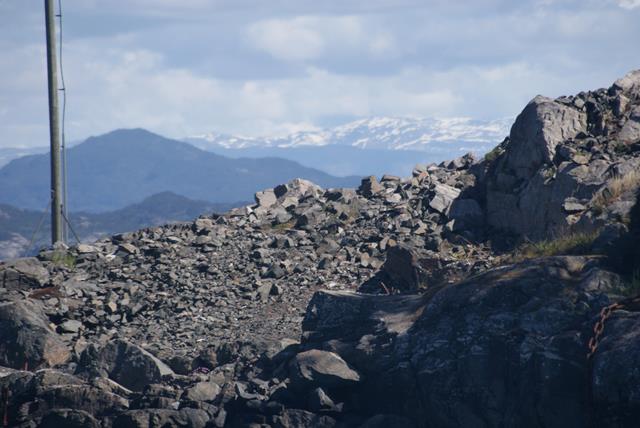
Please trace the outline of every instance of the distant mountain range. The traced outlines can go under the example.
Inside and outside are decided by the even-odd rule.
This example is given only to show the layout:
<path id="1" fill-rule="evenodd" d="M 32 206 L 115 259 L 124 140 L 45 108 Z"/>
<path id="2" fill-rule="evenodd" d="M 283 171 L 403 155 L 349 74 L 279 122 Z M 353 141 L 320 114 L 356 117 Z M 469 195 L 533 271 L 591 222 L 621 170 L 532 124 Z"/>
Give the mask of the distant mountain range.
<path id="1" fill-rule="evenodd" d="M 202 150 L 186 143 L 166 138 L 141 129 L 115 131 L 96 137 L 92 137 L 68 150 L 69 170 L 69 211 L 101 212 L 115 210 L 138 202 L 156 193 L 168 191 L 191 199 L 205 201 L 209 203 L 232 203 L 239 200 L 251 200 L 256 191 L 290 181 L 294 178 L 305 178 L 325 187 L 352 187 L 359 183 L 360 177 L 336 177 L 316 169 L 305 167 L 293 161 L 279 158 L 230 158 Z M 49 197 L 49 158 L 47 153 L 16 158 L 0 169 L 0 203 L 33 210 L 41 210 L 46 207 Z"/>
<path id="2" fill-rule="evenodd" d="M 417 163 L 435 163 L 454 158 L 469 152 L 480 156 L 489 151 L 507 136 L 513 119 L 509 118 L 486 121 L 463 118 L 451 118 L 445 119 L 378 117 L 359 120 L 325 130 L 298 132 L 284 137 L 272 138 L 245 137 L 216 133 L 203 134 L 187 137 L 182 140 L 202 150 L 236 159 L 241 158 L 276 157 L 293 161 L 307 167 L 314 168 L 335 176 L 364 175 L 381 175 L 387 173 L 406 176 Z M 0 167 L 17 158 L 32 154 L 47 153 L 48 147 L 29 148 L 0 148 Z M 79 142 L 71 142 L 69 146 L 76 146 Z"/>
<path id="3" fill-rule="evenodd" d="M 10 147 L 4 148 L 0 147 L 0 167 L 4 166 L 12 160 L 18 158 L 30 155 L 44 153 L 48 152 L 48 147 Z"/>
<path id="4" fill-rule="evenodd" d="M 438 162 L 457 157 L 469 152 L 481 155 L 492 149 L 508 135 L 513 118 L 485 121 L 462 118 L 437 119 L 429 118 L 403 118 L 379 117 L 360 120 L 326 130 L 300 132 L 277 138 L 254 138 L 212 133 L 187 137 L 186 141 L 202 149 L 226 156 L 235 157 L 277 156 L 298 162 L 310 167 L 317 168 L 335 175 L 364 175 L 389 173 L 407 176 L 416 163 Z"/>
<path id="5" fill-rule="evenodd" d="M 226 204 L 214 204 L 202 201 L 195 201 L 170 192 L 163 192 L 149 197 L 138 203 L 131 205 L 119 210 L 97 214 L 84 212 L 70 213 L 70 221 L 74 230 L 82 241 L 94 241 L 100 237 L 174 222 L 191 220 L 202 214 L 215 212 L 222 213 L 234 207 L 243 205 L 249 202 L 241 202 Z M 13 258 L 36 252 L 40 248 L 49 244 L 50 236 L 50 219 L 49 214 L 43 216 L 43 211 L 38 211 L 21 209 L 5 204 L 0 204 L 0 260 Z M 41 220 L 44 220 L 42 228 L 34 235 Z M 72 232 L 69 232 L 70 242 L 75 242 Z M 33 236 L 35 240 L 29 249 L 29 243 Z"/>
<path id="6" fill-rule="evenodd" d="M 74 144 L 68 151 L 69 167 L 69 201 L 72 225 L 83 240 L 92 240 L 100 236 L 175 221 L 189 220 L 205 212 L 224 211 L 252 200 L 255 192 L 299 177 L 308 179 L 324 187 L 352 187 L 358 185 L 361 176 L 389 173 L 406 177 L 417 163 L 438 162 L 472 152 L 481 155 L 491 149 L 507 135 L 512 120 L 481 121 L 464 119 L 371 118 L 320 131 L 300 132 L 279 138 L 249 138 L 217 134 L 209 134 L 186 138 L 187 143 L 171 139 L 140 129 L 118 130 Z M 49 198 L 49 158 L 46 147 L 29 148 L 0 148 L 0 259 L 23 254 Z M 48 216 L 44 216 L 46 225 L 36 238 L 32 250 L 49 242 Z"/>

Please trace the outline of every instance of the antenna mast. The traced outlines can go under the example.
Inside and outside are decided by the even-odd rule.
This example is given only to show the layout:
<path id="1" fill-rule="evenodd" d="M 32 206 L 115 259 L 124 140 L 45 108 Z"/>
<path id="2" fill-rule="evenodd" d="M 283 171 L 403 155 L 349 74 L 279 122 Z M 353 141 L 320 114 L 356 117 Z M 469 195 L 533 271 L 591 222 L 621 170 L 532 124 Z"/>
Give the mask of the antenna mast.
<path id="1" fill-rule="evenodd" d="M 51 168 L 51 240 L 53 245 L 57 242 L 63 242 L 62 202 L 61 200 L 62 192 L 60 168 L 60 142 L 58 94 L 57 65 L 55 43 L 55 14 L 52 0 L 45 0 L 45 20 L 46 26 L 47 60 L 48 91 L 49 109 L 50 150 Z"/>

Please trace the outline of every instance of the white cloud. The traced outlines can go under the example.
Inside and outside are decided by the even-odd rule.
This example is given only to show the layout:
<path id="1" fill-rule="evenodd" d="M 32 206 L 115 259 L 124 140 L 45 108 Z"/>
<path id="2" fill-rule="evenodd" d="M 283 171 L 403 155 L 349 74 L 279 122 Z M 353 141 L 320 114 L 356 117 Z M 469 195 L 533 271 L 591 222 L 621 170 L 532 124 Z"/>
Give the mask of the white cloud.
<path id="1" fill-rule="evenodd" d="M 114 48 L 96 49 L 92 43 L 80 42 L 66 45 L 66 75 L 69 92 L 67 134 L 70 139 L 78 139 L 122 127 L 142 127 L 175 137 L 213 130 L 250 135 L 275 135 L 310 129 L 323 117 L 335 115 L 358 116 L 385 114 L 407 114 L 442 115 L 452 113 L 460 98 L 448 88 L 429 85 L 427 73 L 407 70 L 392 76 L 341 75 L 317 68 L 310 67 L 299 77 L 267 80 L 225 81 L 213 77 L 199 75 L 188 69 L 169 66 L 165 57 L 157 52 L 143 49 L 131 50 Z M 40 73 L 34 73 L 20 85 L 21 110 L 41 110 L 41 117 L 22 116 L 12 129 L 27 133 L 38 129 L 39 138 L 46 142 L 46 95 L 43 69 Z M 41 60 L 39 48 L 23 53 L 24 61 L 30 64 L 29 69 L 38 70 L 36 66 Z M 6 118 L 7 123 L 18 116 Z"/>
<path id="2" fill-rule="evenodd" d="M 77 139 L 118 128 L 141 126 L 174 137 L 213 131 L 252 135 L 293 133 L 344 117 L 380 115 L 500 117 L 514 115 L 537 93 L 554 96 L 605 86 L 637 65 L 639 29 L 635 17 L 640 0 L 530 0 L 522 2 L 487 0 L 466 4 L 436 0 L 358 0 L 348 1 L 276 0 L 266 3 L 255 0 L 118 0 L 110 1 L 68 1 L 64 53 L 69 99 L 67 137 Z M 0 43 L 0 109 L 0 145 L 39 144 L 47 135 L 46 81 L 41 10 L 20 2 L 0 0 Z"/>
<path id="3" fill-rule="evenodd" d="M 561 95 L 554 92 L 566 89 L 566 81 L 562 76 L 522 61 L 498 65 L 459 66 L 441 70 L 430 69 L 423 66 L 405 67 L 395 73 L 383 75 L 342 74 L 317 67 L 306 67 L 295 77 L 268 79 L 225 80 L 197 73 L 190 69 L 171 66 L 164 55 L 147 49 L 96 48 L 94 41 L 68 43 L 65 54 L 67 81 L 69 92 L 67 135 L 71 141 L 119 128 L 142 127 L 168 136 L 177 137 L 214 131 L 252 136 L 281 135 L 296 131 L 313 129 L 326 117 L 405 116 L 431 116 L 436 117 L 465 116 L 491 118 L 515 115 L 530 98 L 547 88 L 549 95 Z M 15 90 L 9 84 L 0 82 L 0 102 L 10 110 L 0 117 L 0 128 L 23 138 L 12 145 L 46 141 L 46 83 L 40 48 L 33 47 L 23 50 L 20 64 L 0 60 L 4 75 L 18 75 L 19 66 L 34 71 L 26 75 Z M 577 89 L 586 89 L 591 86 L 579 79 L 574 79 L 571 84 L 580 85 Z M 21 115 L 19 111 L 37 111 L 39 115 Z M 17 104 L 9 103 L 10 99 L 20 100 Z"/>
<path id="4" fill-rule="evenodd" d="M 374 55 L 379 56 L 391 54 L 397 50 L 396 43 L 394 38 L 392 34 L 387 32 L 376 35 L 372 38 L 369 44 L 369 51 Z"/>
<path id="5" fill-rule="evenodd" d="M 325 47 L 325 41 L 321 33 L 317 27 L 317 20 L 309 17 L 299 17 L 292 20 L 284 20 L 276 19 L 258 22 L 250 26 L 248 30 L 248 35 L 254 45 L 260 49 L 279 59 L 288 60 L 305 60 L 315 58 L 321 55 Z"/>
<path id="6" fill-rule="evenodd" d="M 278 59 L 288 61 L 301 61 L 316 60 L 324 56 L 358 52 L 370 55 L 377 56 L 388 53 L 395 47 L 395 41 L 392 33 L 376 29 L 377 23 L 360 16 L 300 16 L 288 19 L 272 19 L 259 21 L 250 25 L 246 32 L 250 43 L 256 48 L 265 52 Z"/>
<path id="7" fill-rule="evenodd" d="M 618 3 L 620 7 L 631 10 L 640 7 L 640 0 L 618 0 Z"/>

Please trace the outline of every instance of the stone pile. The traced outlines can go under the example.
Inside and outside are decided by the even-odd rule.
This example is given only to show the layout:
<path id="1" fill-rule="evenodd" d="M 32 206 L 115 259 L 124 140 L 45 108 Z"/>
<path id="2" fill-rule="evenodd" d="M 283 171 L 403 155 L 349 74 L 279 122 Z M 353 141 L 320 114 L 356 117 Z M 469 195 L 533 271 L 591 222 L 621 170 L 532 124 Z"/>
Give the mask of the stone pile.
<path id="1" fill-rule="evenodd" d="M 635 71 L 616 81 L 610 88 L 581 93 L 575 96 L 561 97 L 555 100 L 539 96 L 533 99 L 517 118 L 510 135 L 492 154 L 497 158 L 487 163 L 483 183 L 486 188 L 486 202 L 487 220 L 490 225 L 535 239 L 575 232 L 592 232 L 614 223 L 625 223 L 628 219 L 640 178 L 640 143 L 640 71 Z"/>
<path id="2" fill-rule="evenodd" d="M 600 247 L 614 250 L 629 228 L 637 235 L 638 225 L 630 222 L 639 180 L 635 181 L 640 151 L 640 72 L 617 81 L 611 88 L 557 99 L 535 98 L 517 119 L 509 137 L 481 162 L 469 155 L 438 165 L 417 165 L 410 177 L 365 177 L 359 189 L 323 189 L 302 179 L 256 193 L 255 204 L 184 223 L 141 230 L 70 248 L 57 247 L 30 258 L 0 264 L 0 418 L 6 426 L 35 427 L 264 427 L 589 426 L 633 426 L 640 414 L 638 363 L 640 348 L 640 302 L 623 298 L 629 289 L 600 256 L 553 257 L 507 265 L 503 249 L 516 238 L 543 239 L 580 231 L 595 232 Z M 587 347 L 601 309 L 619 301 L 610 319 L 589 360 Z"/>

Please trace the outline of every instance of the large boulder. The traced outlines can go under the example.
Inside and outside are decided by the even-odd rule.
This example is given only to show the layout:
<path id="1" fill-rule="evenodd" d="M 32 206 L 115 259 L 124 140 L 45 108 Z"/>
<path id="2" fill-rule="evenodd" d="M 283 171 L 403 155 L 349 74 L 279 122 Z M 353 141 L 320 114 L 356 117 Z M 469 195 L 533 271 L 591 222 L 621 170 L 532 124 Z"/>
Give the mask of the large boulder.
<path id="1" fill-rule="evenodd" d="M 618 135 L 618 137 L 622 142 L 627 143 L 634 143 L 640 141 L 640 105 L 637 105 L 632 111 L 628 119 L 623 126 Z"/>
<path id="2" fill-rule="evenodd" d="M 559 103 L 547 97 L 536 96 L 524 109 L 517 118 L 511 130 L 509 143 L 507 150 L 506 166 L 518 179 L 526 179 L 531 177 L 542 164 L 551 162 L 555 154 L 556 147 L 559 143 L 575 137 L 578 133 L 586 131 L 587 119 L 586 114 L 576 109 Z"/>
<path id="3" fill-rule="evenodd" d="M 617 276 L 599 268 L 597 260 L 580 257 L 557 257 L 526 262 L 493 270 L 423 296 L 378 296 L 329 291 L 317 293 L 310 303 L 304 323 L 304 346 L 337 353 L 344 361 L 361 375 L 363 380 L 352 387 L 352 396 L 359 398 L 344 405 L 353 407 L 363 415 L 390 414 L 409 418 L 418 426 L 504 426 L 539 427 L 588 426 L 593 405 L 599 409 L 597 422 L 606 421 L 611 425 L 640 415 L 637 410 L 637 382 L 635 374 L 624 377 L 625 370 L 634 373 L 635 348 L 640 346 L 640 337 L 627 333 L 636 328 L 637 317 L 624 326 L 607 326 L 607 336 L 595 358 L 595 372 L 591 374 L 587 354 L 587 345 L 600 309 L 611 302 L 607 294 L 616 291 L 620 280 Z M 607 339 L 615 352 L 629 356 L 601 362 Z M 598 383 L 591 403 L 588 378 Z M 628 409 L 628 415 L 619 413 L 620 408 Z M 620 335 L 618 344 L 613 338 Z M 598 376 L 600 372 L 611 375 Z"/>
<path id="4" fill-rule="evenodd" d="M 358 192 L 364 196 L 369 198 L 381 192 L 383 188 L 380 184 L 375 176 L 370 176 L 362 179 L 360 187 L 358 188 Z"/>
<path id="5" fill-rule="evenodd" d="M 274 192 L 277 198 L 290 197 L 300 198 L 308 196 L 317 196 L 322 192 L 322 188 L 316 184 L 308 180 L 297 178 L 285 184 L 280 185 L 274 188 Z"/>
<path id="6" fill-rule="evenodd" d="M 381 269 L 381 274 L 388 289 L 403 292 L 417 292 L 420 287 L 423 280 L 424 273 L 420 265 L 417 253 L 407 246 L 403 245 L 391 246 L 387 251 L 385 262 Z"/>
<path id="7" fill-rule="evenodd" d="M 640 98 L 640 70 L 633 70 L 625 75 L 625 76 L 615 81 L 609 91 L 611 94 L 615 94 L 621 92 L 629 97 L 636 97 Z"/>
<path id="8" fill-rule="evenodd" d="M 502 186 L 500 180 L 493 181 L 487 192 L 487 220 L 489 225 L 536 240 L 565 235 L 578 222 L 578 218 L 567 213 L 565 204 L 568 199 L 589 201 L 607 181 L 607 173 L 612 164 L 603 160 L 595 160 L 586 165 L 580 165 L 573 162 L 563 162 L 554 170 L 542 169 L 537 172 L 521 187 L 519 192 L 514 193 L 512 188 Z M 594 230 L 603 225 L 594 222 L 589 225 L 583 224 L 585 231 Z M 625 163 L 639 165 L 638 159 L 628 161 Z M 554 174 L 553 179 L 548 176 Z"/>
<path id="9" fill-rule="evenodd" d="M 192 401 L 213 401 L 220 394 L 221 390 L 217 384 L 213 382 L 199 382 L 194 385 L 186 389 L 183 398 Z"/>
<path id="10" fill-rule="evenodd" d="M 614 83 L 608 90 L 602 89 L 553 100 L 539 96 L 529 103 L 515 121 L 509 137 L 485 163 L 488 167 L 479 175 L 484 193 L 487 223 L 497 229 L 514 233 L 535 241 L 559 237 L 572 233 L 594 233 L 612 222 L 625 223 L 633 203 L 633 188 L 639 185 L 636 173 L 640 161 L 635 144 L 640 141 L 640 71 L 635 71 Z"/>
<path id="11" fill-rule="evenodd" d="M 273 189 L 268 189 L 266 190 L 257 192 L 254 197 L 257 205 L 262 208 L 269 208 L 277 202 L 277 199 Z"/>
<path id="12" fill-rule="evenodd" d="M 45 285 L 49 279 L 49 272 L 43 266 L 40 261 L 35 258 L 31 257 L 12 260 L 0 264 L 0 287 L 12 290 L 28 290 Z"/>
<path id="13" fill-rule="evenodd" d="M 3 408 L 0 412 L 6 411 L 8 426 L 33 426 L 31 425 L 19 425 L 20 422 L 33 423 L 38 420 L 42 420 L 40 426 L 77 426 L 86 427 L 100 426 L 94 418 L 110 415 L 127 409 L 129 405 L 128 400 L 112 392 L 93 385 L 89 385 L 78 378 L 66 373 L 46 368 L 35 373 L 24 371 L 16 371 L 7 376 L 0 377 L 0 389 L 3 395 Z"/>
<path id="14" fill-rule="evenodd" d="M 49 328 L 49 321 L 38 304 L 27 300 L 0 303 L 0 365 L 8 367 L 34 369 L 55 366 L 66 362 L 70 357 L 70 352 L 59 336 Z"/>
<path id="15" fill-rule="evenodd" d="M 359 374 L 351 368 L 348 365 L 342 358 L 334 353 L 313 349 L 297 354 L 293 359 L 290 364 L 289 370 L 293 387 L 299 389 L 303 388 L 310 389 L 314 387 L 337 388 L 352 385 L 360 380 Z"/>
<path id="16" fill-rule="evenodd" d="M 38 395 L 40 403 L 40 411 L 49 408 L 72 409 L 81 410 L 97 417 L 108 415 L 128 409 L 129 401 L 115 394 L 93 386 L 85 384 L 63 384 L 51 386 Z"/>
<path id="17" fill-rule="evenodd" d="M 433 196 L 429 202 L 429 206 L 436 211 L 442 214 L 447 215 L 454 201 L 460 194 L 460 190 L 451 186 L 444 184 L 436 184 L 433 189 Z"/>
<path id="18" fill-rule="evenodd" d="M 91 345 L 82 353 L 77 371 L 78 375 L 108 377 L 123 386 L 134 391 L 142 391 L 146 385 L 159 382 L 166 376 L 175 374 L 167 365 L 142 348 L 122 340 L 115 340 L 101 348 Z"/>

